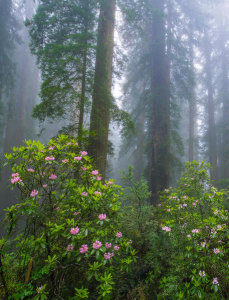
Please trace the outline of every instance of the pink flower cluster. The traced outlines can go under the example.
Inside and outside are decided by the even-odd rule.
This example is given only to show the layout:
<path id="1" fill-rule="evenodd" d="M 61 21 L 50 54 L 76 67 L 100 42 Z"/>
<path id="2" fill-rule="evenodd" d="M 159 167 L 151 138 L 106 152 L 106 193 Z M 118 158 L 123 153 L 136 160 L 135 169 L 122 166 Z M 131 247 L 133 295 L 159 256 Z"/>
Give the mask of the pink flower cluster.
<path id="1" fill-rule="evenodd" d="M 11 180 L 12 185 L 13 184 L 18 182 L 22 182 L 21 178 L 20 178 L 18 173 L 14 173 L 10 176 L 12 177 Z"/>
<path id="2" fill-rule="evenodd" d="M 101 196 L 101 192 L 97 191 L 95 191 L 94 194 L 98 196 Z"/>
<path id="3" fill-rule="evenodd" d="M 45 160 L 48 161 L 52 161 L 56 159 L 51 155 L 49 158 L 49 156 L 45 157 Z"/>
<path id="4" fill-rule="evenodd" d="M 102 245 L 101 242 L 96 240 L 93 244 L 93 249 L 99 249 L 101 246 Z"/>
<path id="5" fill-rule="evenodd" d="M 79 153 L 83 156 L 87 156 L 88 153 L 86 151 L 82 151 Z"/>
<path id="6" fill-rule="evenodd" d="M 219 285 L 218 280 L 218 278 L 213 278 L 212 284 L 213 283 L 215 285 Z"/>
<path id="7" fill-rule="evenodd" d="M 104 254 L 104 258 L 107 260 L 112 259 L 110 258 L 114 256 L 114 252 L 111 253 L 109 252 Z"/>
<path id="8" fill-rule="evenodd" d="M 82 192 L 81 195 L 84 196 L 88 196 L 88 193 L 86 192 Z"/>
<path id="9" fill-rule="evenodd" d="M 117 251 L 121 248 L 117 245 L 115 245 L 114 248 L 115 251 Z"/>
<path id="10" fill-rule="evenodd" d="M 55 147 L 53 146 L 51 146 L 47 149 L 52 150 L 54 150 Z"/>
<path id="11" fill-rule="evenodd" d="M 100 181 L 101 181 L 102 177 L 98 176 L 97 175 L 97 180 Z"/>
<path id="12" fill-rule="evenodd" d="M 90 173 L 93 175 L 98 175 L 100 173 L 96 170 L 94 170 Z"/>
<path id="13" fill-rule="evenodd" d="M 206 271 L 201 271 L 200 269 L 199 274 L 202 278 L 203 277 L 206 275 L 205 272 Z"/>
<path id="14" fill-rule="evenodd" d="M 76 228 L 72 228 L 70 229 L 70 233 L 73 235 L 75 235 L 79 233 L 79 227 L 77 226 Z"/>
<path id="15" fill-rule="evenodd" d="M 27 171 L 33 173 L 35 172 L 34 169 L 30 168 L 28 168 Z"/>
<path id="16" fill-rule="evenodd" d="M 162 230 L 167 231 L 165 232 L 170 232 L 171 230 L 171 228 L 166 226 L 164 226 L 163 228 L 162 226 Z"/>
<path id="17" fill-rule="evenodd" d="M 35 197 L 38 193 L 38 191 L 34 189 L 30 194 L 30 197 Z"/>
<path id="18" fill-rule="evenodd" d="M 71 244 L 67 246 L 67 251 L 71 252 L 72 250 L 73 252 L 74 246 Z"/>
<path id="19" fill-rule="evenodd" d="M 82 170 L 85 171 L 88 169 L 85 167 L 81 167 Z"/>
<path id="20" fill-rule="evenodd" d="M 74 157 L 74 158 L 75 161 L 79 161 L 83 158 L 80 156 L 76 157 Z"/>
<path id="21" fill-rule="evenodd" d="M 105 244 L 106 249 L 107 249 L 111 248 L 112 244 L 107 242 Z"/>
<path id="22" fill-rule="evenodd" d="M 107 183 L 107 185 L 112 185 L 113 183 L 113 182 L 109 180 Z"/>
<path id="23" fill-rule="evenodd" d="M 52 175 L 48 178 L 52 180 L 58 179 L 57 178 L 57 176 L 55 174 L 51 174 Z"/>
<path id="24" fill-rule="evenodd" d="M 121 236 L 122 238 L 122 234 L 123 233 L 120 232 L 116 233 L 116 237 L 120 238 Z"/>
<path id="25" fill-rule="evenodd" d="M 65 160 L 62 160 L 62 163 L 66 164 L 67 163 L 67 159 L 63 159 Z"/>
<path id="26" fill-rule="evenodd" d="M 214 248 L 213 250 L 215 254 L 219 254 L 220 252 L 221 251 L 217 248 Z"/>
<path id="27" fill-rule="evenodd" d="M 192 233 L 199 233 L 200 230 L 198 229 L 194 229 L 193 228 Z"/>
<path id="28" fill-rule="evenodd" d="M 88 250 L 88 245 L 84 244 L 86 245 L 82 245 L 79 250 L 81 252 L 79 253 L 83 253 L 82 254 L 87 252 Z"/>
<path id="29" fill-rule="evenodd" d="M 98 217 L 100 221 L 107 219 L 106 218 L 106 214 L 100 214 Z"/>

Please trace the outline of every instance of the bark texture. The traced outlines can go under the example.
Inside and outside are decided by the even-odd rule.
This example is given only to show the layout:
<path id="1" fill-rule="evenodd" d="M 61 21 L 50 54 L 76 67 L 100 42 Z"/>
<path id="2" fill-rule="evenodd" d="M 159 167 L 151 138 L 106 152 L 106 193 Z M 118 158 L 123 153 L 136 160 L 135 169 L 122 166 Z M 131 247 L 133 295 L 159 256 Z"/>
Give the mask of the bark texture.
<path id="1" fill-rule="evenodd" d="M 169 183 L 169 171 L 170 149 L 170 112 L 168 70 L 167 71 L 168 64 L 166 54 L 166 34 L 164 10 L 165 0 L 153 0 L 152 2 L 154 11 L 152 26 L 151 76 L 152 109 L 152 116 L 150 126 L 151 141 L 152 143 L 151 147 L 150 166 L 150 187 L 152 194 L 152 202 L 156 204 L 158 192 L 167 187 Z"/>
<path id="2" fill-rule="evenodd" d="M 95 164 L 103 176 L 105 176 L 106 168 L 106 163 L 108 147 L 108 137 L 110 118 L 111 95 L 112 75 L 113 54 L 114 40 L 115 10 L 116 0 L 102 0 L 101 3 L 97 43 L 96 62 L 94 85 L 93 99 L 90 123 L 90 130 L 92 133 L 90 140 L 89 153 L 94 159 Z"/>

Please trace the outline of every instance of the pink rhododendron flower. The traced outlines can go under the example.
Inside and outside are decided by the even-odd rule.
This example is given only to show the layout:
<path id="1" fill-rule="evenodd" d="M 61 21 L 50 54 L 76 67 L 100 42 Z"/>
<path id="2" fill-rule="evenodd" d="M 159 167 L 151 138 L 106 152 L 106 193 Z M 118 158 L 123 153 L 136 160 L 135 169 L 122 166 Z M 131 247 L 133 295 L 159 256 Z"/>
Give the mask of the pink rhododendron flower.
<path id="1" fill-rule="evenodd" d="M 76 161 L 79 161 L 83 158 L 80 156 L 78 157 L 74 157 L 75 162 Z"/>
<path id="2" fill-rule="evenodd" d="M 111 243 L 106 242 L 105 245 L 105 246 L 108 250 L 112 245 Z"/>
<path id="3" fill-rule="evenodd" d="M 160 207 L 161 205 L 161 203 L 160 203 L 156 206 Z"/>
<path id="4" fill-rule="evenodd" d="M 101 246 L 102 245 L 101 242 L 96 240 L 97 241 L 93 243 L 93 249 L 99 249 Z"/>
<path id="5" fill-rule="evenodd" d="M 79 153 L 83 156 L 87 156 L 88 153 L 86 151 L 82 151 Z"/>
<path id="6" fill-rule="evenodd" d="M 84 244 L 86 245 L 81 245 L 81 246 L 79 250 L 81 254 L 82 252 L 82 254 L 87 252 L 88 250 L 88 245 Z"/>
<path id="7" fill-rule="evenodd" d="M 134 242 L 131 240 L 130 239 L 128 243 L 131 244 Z"/>
<path id="8" fill-rule="evenodd" d="M 117 245 L 115 245 L 114 248 L 115 251 L 117 251 L 121 248 Z"/>
<path id="9" fill-rule="evenodd" d="M 77 226 L 76 228 L 72 228 L 70 229 L 70 233 L 73 235 L 75 235 L 79 233 L 79 227 Z"/>
<path id="10" fill-rule="evenodd" d="M 35 197 L 38 193 L 38 191 L 34 189 L 30 194 L 30 197 Z"/>
<path id="11" fill-rule="evenodd" d="M 121 236 L 122 238 L 122 234 L 123 233 L 120 232 L 116 233 L 116 237 L 120 238 Z"/>
<path id="12" fill-rule="evenodd" d="M 217 229 L 222 229 L 222 226 L 221 225 L 217 225 Z"/>
<path id="13" fill-rule="evenodd" d="M 201 246 L 204 248 L 206 246 L 206 242 L 201 242 Z"/>
<path id="14" fill-rule="evenodd" d="M 55 147 L 53 146 L 51 146 L 47 149 L 52 150 L 54 150 Z"/>
<path id="15" fill-rule="evenodd" d="M 164 226 L 163 228 L 162 226 L 162 230 L 167 231 L 165 232 L 170 232 L 171 230 L 171 228 L 166 226 Z"/>
<path id="16" fill-rule="evenodd" d="M 112 256 L 110 252 L 104 254 L 104 258 L 107 260 L 109 260 Z"/>
<path id="17" fill-rule="evenodd" d="M 211 232 L 212 234 L 216 234 L 218 232 L 214 229 L 212 229 Z"/>
<path id="18" fill-rule="evenodd" d="M 194 206 L 197 204 L 195 202 L 191 204 Z"/>
<path id="19" fill-rule="evenodd" d="M 48 185 L 47 184 L 43 184 L 43 188 L 46 188 Z"/>
<path id="20" fill-rule="evenodd" d="M 220 240 L 218 240 L 218 243 L 222 243 L 222 241 Z"/>
<path id="21" fill-rule="evenodd" d="M 85 167 L 81 167 L 82 170 L 85 171 L 88 169 Z"/>
<path id="22" fill-rule="evenodd" d="M 78 142 L 76 142 L 75 145 L 78 146 Z"/>
<path id="23" fill-rule="evenodd" d="M 106 214 L 100 214 L 98 217 L 100 221 L 107 219 L 106 218 Z"/>
<path id="24" fill-rule="evenodd" d="M 88 196 L 88 193 L 86 192 L 82 192 L 81 195 L 84 196 Z"/>
<path id="25" fill-rule="evenodd" d="M 191 235 L 189 234 L 186 236 L 189 238 L 191 238 Z"/>
<path id="26" fill-rule="evenodd" d="M 69 142 L 68 141 L 67 146 L 70 146 L 72 143 L 73 142 Z"/>
<path id="27" fill-rule="evenodd" d="M 55 174 L 51 174 L 52 175 L 48 178 L 52 180 L 58 179 L 57 178 L 57 176 Z"/>
<path id="28" fill-rule="evenodd" d="M 13 184 L 18 182 L 22 182 L 21 178 L 19 177 L 15 177 L 11 178 L 11 183 Z"/>
<path id="29" fill-rule="evenodd" d="M 98 196 L 101 196 L 101 192 L 97 191 L 95 191 L 94 194 Z"/>
<path id="30" fill-rule="evenodd" d="M 188 199 L 188 197 L 187 196 L 183 196 L 183 199 Z"/>
<path id="31" fill-rule="evenodd" d="M 172 209 L 167 209 L 168 212 L 172 211 L 170 210 Z"/>
<path id="32" fill-rule="evenodd" d="M 206 275 L 205 272 L 206 271 L 199 271 L 199 275 L 202 277 L 204 277 Z"/>
<path id="33" fill-rule="evenodd" d="M 100 181 L 101 181 L 102 177 L 98 176 L 97 175 L 97 180 Z"/>
<path id="34" fill-rule="evenodd" d="M 109 180 L 107 183 L 108 185 L 112 185 L 113 183 L 113 182 Z"/>
<path id="35" fill-rule="evenodd" d="M 67 246 L 67 251 L 71 252 L 72 250 L 73 252 L 74 246 L 71 244 Z"/>
<path id="36" fill-rule="evenodd" d="M 19 175 L 19 173 L 14 173 L 10 176 L 12 177 L 15 178 L 13 177 L 18 177 Z"/>
<path id="37" fill-rule="evenodd" d="M 52 161 L 56 159 L 51 155 L 49 158 L 49 156 L 45 157 L 45 160 L 48 161 Z"/>
<path id="38" fill-rule="evenodd" d="M 185 207 L 187 207 L 187 204 L 185 203 L 182 205 Z"/>
<path id="39" fill-rule="evenodd" d="M 67 163 L 67 159 L 65 159 L 61 161 L 63 162 L 61 163 L 65 163 L 63 164 Z"/>
<path id="40" fill-rule="evenodd" d="M 74 211 L 74 216 L 76 216 L 80 213 L 76 211 L 75 213 Z"/>
<path id="41" fill-rule="evenodd" d="M 214 285 L 218 285 L 219 283 L 218 282 L 218 278 L 213 278 L 212 284 L 213 282 Z"/>
<path id="42" fill-rule="evenodd" d="M 192 233 L 199 233 L 199 229 L 194 229 L 193 228 Z"/>
<path id="43" fill-rule="evenodd" d="M 215 254 L 219 254 L 220 252 L 221 251 L 217 248 L 213 248 L 215 249 L 213 250 Z"/>
<path id="44" fill-rule="evenodd" d="M 100 173 L 96 170 L 94 170 L 90 173 L 93 175 L 98 175 Z"/>
<path id="45" fill-rule="evenodd" d="M 30 172 L 34 173 L 35 172 L 34 169 L 30 168 L 28 168 L 27 171 Z"/>

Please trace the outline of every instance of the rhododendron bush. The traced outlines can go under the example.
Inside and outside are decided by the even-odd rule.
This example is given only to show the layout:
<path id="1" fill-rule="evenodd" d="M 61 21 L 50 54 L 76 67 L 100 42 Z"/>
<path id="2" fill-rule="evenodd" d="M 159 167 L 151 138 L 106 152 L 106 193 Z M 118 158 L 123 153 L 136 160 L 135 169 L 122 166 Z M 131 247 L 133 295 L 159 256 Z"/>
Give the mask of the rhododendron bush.
<path id="1" fill-rule="evenodd" d="M 161 281 L 161 285 L 164 295 L 169 295 L 175 297 L 174 299 L 187 299 L 191 298 L 196 299 L 226 299 L 229 288 L 229 246 L 228 213 L 223 206 L 223 193 L 218 191 L 211 183 L 207 171 L 208 166 L 203 163 L 194 162 L 186 164 L 186 171 L 178 183 L 178 187 L 165 190 L 157 209 L 158 216 L 161 223 L 161 229 L 171 242 L 171 255 L 170 262 L 171 266 L 167 273 Z"/>
<path id="2" fill-rule="evenodd" d="M 21 202 L 6 210 L 7 233 L 5 238 L 0 241 L 1 253 L 1 297 L 12 299 L 23 299 L 27 297 L 35 299 L 62 299 L 79 299 L 83 298 L 96 299 L 112 299 L 112 294 L 119 276 L 124 272 L 128 271 L 129 266 L 134 259 L 134 252 L 127 238 L 120 231 L 117 219 L 120 207 L 119 198 L 120 188 L 111 181 L 103 181 L 98 171 L 92 167 L 91 160 L 84 149 L 80 149 L 76 140 L 63 135 L 49 141 L 47 147 L 38 142 L 27 141 L 25 146 L 18 148 L 14 148 L 12 153 L 6 156 L 12 169 L 10 181 L 11 186 L 20 190 Z"/>

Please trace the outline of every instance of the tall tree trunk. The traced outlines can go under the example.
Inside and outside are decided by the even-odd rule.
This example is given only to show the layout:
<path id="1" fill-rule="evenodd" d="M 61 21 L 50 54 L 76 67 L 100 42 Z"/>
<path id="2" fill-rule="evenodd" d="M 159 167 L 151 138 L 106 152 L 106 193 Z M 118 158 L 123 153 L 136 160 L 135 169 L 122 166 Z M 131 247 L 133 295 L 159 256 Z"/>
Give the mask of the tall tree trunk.
<path id="1" fill-rule="evenodd" d="M 137 123 L 137 147 L 135 153 L 134 174 L 134 178 L 138 181 L 143 174 L 144 166 L 143 154 L 144 140 L 144 114 L 142 113 L 140 113 Z"/>
<path id="2" fill-rule="evenodd" d="M 191 75 L 192 80 L 191 81 L 190 85 L 189 106 L 189 134 L 188 153 L 188 158 L 191 163 L 194 159 L 194 150 L 195 146 L 194 144 L 195 140 L 196 110 L 196 103 L 194 87 L 195 88 L 194 68 L 194 60 L 193 41 L 193 33 L 192 24 L 190 24 L 189 39 L 189 48 Z M 190 23 L 192 22 L 191 20 Z"/>
<path id="3" fill-rule="evenodd" d="M 112 75 L 113 50 L 114 42 L 115 7 L 116 0 L 101 0 L 98 34 L 97 42 L 96 63 L 94 85 L 93 99 L 90 123 L 90 130 L 92 133 L 90 138 L 89 153 L 94 159 L 95 164 L 103 176 L 105 176 L 106 168 L 106 162 L 108 147 L 108 137 L 110 118 L 111 95 Z"/>
<path id="4" fill-rule="evenodd" d="M 222 87 L 223 117 L 222 115 L 223 123 L 223 145 L 222 149 L 223 153 L 222 158 L 222 177 L 225 178 L 229 178 L 229 92 L 228 67 L 228 63 L 225 45 L 224 35 L 222 30 L 221 50 L 221 54 L 222 74 Z"/>
<path id="5" fill-rule="evenodd" d="M 208 96 L 208 133 L 209 155 L 209 160 L 212 167 L 210 170 L 211 179 L 217 182 L 218 176 L 217 153 L 216 135 L 215 124 L 215 118 L 214 111 L 215 111 L 213 95 L 212 74 L 212 65 L 210 47 L 211 47 L 207 32 L 205 32 L 204 45 L 204 53 L 206 61 L 205 69 L 206 71 L 206 80 Z"/>
<path id="6" fill-rule="evenodd" d="M 167 187 L 169 183 L 170 140 L 170 112 L 169 91 L 168 72 L 166 69 L 167 65 L 166 52 L 166 42 L 165 25 L 164 8 L 165 0 L 152 0 L 154 12 L 152 26 L 151 71 L 151 82 L 152 104 L 152 117 L 150 126 L 151 126 L 150 130 L 152 145 L 151 144 L 152 149 L 150 159 L 150 187 L 152 194 L 152 202 L 156 204 L 158 192 Z"/>
<path id="7" fill-rule="evenodd" d="M 189 100 L 189 136 L 188 157 L 190 162 L 192 162 L 194 159 L 194 149 L 195 131 L 195 123 L 196 109 L 196 105 L 194 95 L 191 95 L 191 97 Z"/>
<path id="8" fill-rule="evenodd" d="M 89 21 L 87 17 L 86 18 L 84 24 L 84 32 L 85 38 L 83 39 L 84 45 L 83 57 L 82 72 L 81 87 L 80 104 L 79 121 L 78 130 L 78 134 L 80 145 L 81 143 L 81 139 L 83 131 L 84 113 L 85 104 L 86 88 L 87 65 L 88 45 L 88 25 Z M 84 10 L 87 11 L 88 11 L 89 7 L 89 0 L 85 0 L 83 4 L 84 4 Z"/>

